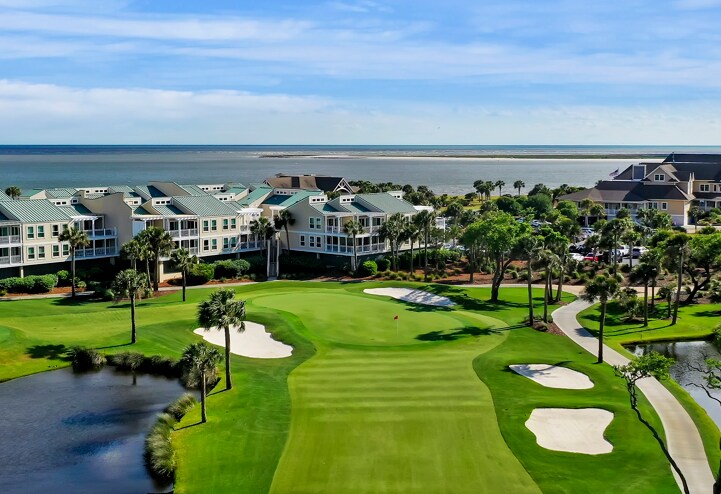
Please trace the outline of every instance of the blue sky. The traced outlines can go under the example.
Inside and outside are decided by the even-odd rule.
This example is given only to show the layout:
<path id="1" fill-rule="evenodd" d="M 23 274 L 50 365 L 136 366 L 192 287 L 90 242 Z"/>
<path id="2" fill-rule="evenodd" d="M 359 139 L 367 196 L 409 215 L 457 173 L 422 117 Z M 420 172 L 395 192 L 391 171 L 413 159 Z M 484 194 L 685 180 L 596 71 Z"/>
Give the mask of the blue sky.
<path id="1" fill-rule="evenodd" d="M 401 1 L 349 0 L 327 1 L 246 1 L 0 0 L 0 140 L 4 143 L 426 144 L 721 144 L 721 0 L 639 0 L 588 2 L 575 0 Z"/>

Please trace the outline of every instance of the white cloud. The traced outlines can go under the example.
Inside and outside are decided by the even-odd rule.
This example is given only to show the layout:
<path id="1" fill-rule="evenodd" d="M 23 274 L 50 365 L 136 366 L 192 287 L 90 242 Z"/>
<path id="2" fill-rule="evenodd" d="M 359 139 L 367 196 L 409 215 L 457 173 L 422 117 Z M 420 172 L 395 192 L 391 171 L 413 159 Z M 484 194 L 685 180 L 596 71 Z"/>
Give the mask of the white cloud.
<path id="1" fill-rule="evenodd" d="M 543 105 L 514 108 L 466 105 L 453 107 L 425 104 L 400 105 L 386 102 L 349 103 L 310 96 L 301 97 L 278 94 L 256 94 L 234 91 L 177 91 L 144 89 L 80 88 L 2 80 L 0 84 L 0 131 L 4 143 L 114 143 L 223 144 L 524 144 L 707 144 L 716 142 L 721 129 L 718 105 L 711 102 L 688 105 L 627 108 L 585 105 L 556 107 Z"/>

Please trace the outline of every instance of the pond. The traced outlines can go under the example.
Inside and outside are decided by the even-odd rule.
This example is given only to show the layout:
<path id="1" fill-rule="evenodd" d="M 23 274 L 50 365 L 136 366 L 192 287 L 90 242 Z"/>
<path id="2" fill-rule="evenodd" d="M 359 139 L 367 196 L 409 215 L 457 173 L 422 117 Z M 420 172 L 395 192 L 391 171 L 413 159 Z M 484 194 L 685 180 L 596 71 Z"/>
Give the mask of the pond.
<path id="1" fill-rule="evenodd" d="M 705 358 L 721 359 L 721 354 L 715 346 L 709 341 L 684 341 L 682 342 L 669 342 L 633 345 L 626 346 L 627 349 L 637 355 L 641 355 L 653 351 L 675 359 L 676 363 L 671 369 L 671 376 L 688 391 L 695 401 L 705 409 L 717 426 L 721 429 L 721 404 L 709 397 L 704 390 L 693 384 L 704 384 L 703 374 L 691 368 L 703 368 Z M 710 390 L 712 396 L 721 400 L 721 390 Z"/>
<path id="2" fill-rule="evenodd" d="M 158 483 L 151 478 L 145 468 L 143 454 L 144 438 L 154 421 L 155 416 L 185 391 L 178 380 L 139 374 L 134 385 L 132 375 L 107 368 L 97 372 L 74 374 L 71 369 L 60 369 L 13 380 L 0 385 L 0 493 L 7 494 L 39 492 L 74 493 L 134 494 L 170 491 L 172 486 Z"/>

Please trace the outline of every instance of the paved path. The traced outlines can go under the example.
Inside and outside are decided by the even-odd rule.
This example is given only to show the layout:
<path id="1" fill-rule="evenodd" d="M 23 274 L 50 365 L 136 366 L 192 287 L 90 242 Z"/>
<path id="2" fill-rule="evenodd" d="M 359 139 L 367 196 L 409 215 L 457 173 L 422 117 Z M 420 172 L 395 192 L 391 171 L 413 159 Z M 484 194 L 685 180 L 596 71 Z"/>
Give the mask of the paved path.
<path id="1" fill-rule="evenodd" d="M 655 409 L 661 420 L 665 431 L 667 448 L 686 478 L 691 494 L 708 494 L 713 492 L 714 478 L 708 462 L 700 435 L 692 419 L 672 394 L 656 378 L 646 378 L 639 381 L 637 385 Z M 589 352 L 596 355 L 598 348 L 598 340 L 580 325 L 577 320 L 578 313 L 592 305 L 582 300 L 576 300 L 570 304 L 560 308 L 552 313 L 554 323 L 575 342 Z M 608 346 L 604 346 L 604 360 L 611 365 L 625 365 L 630 360 Z M 674 476 L 681 487 L 680 480 L 674 471 Z"/>

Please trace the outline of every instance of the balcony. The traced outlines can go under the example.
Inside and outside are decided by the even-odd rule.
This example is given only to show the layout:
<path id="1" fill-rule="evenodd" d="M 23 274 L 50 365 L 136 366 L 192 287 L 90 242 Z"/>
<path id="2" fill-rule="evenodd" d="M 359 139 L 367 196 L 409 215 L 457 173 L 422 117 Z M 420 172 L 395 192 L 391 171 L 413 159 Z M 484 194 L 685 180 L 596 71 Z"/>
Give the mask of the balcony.
<path id="1" fill-rule="evenodd" d="M 103 229 L 85 230 L 89 238 L 93 239 L 104 238 L 113 238 L 117 236 L 116 229 L 114 228 L 106 228 L 108 229 Z"/>
<path id="2" fill-rule="evenodd" d="M 21 243 L 21 237 L 18 235 L 11 235 L 7 236 L 0 236 L 0 245 L 4 245 L 19 244 Z"/>
<path id="3" fill-rule="evenodd" d="M 0 265 L 12 265 L 21 264 L 22 260 L 21 261 L 21 256 L 17 255 L 18 256 L 12 256 L 0 257 Z"/>
<path id="4" fill-rule="evenodd" d="M 198 237 L 199 233 L 197 228 L 195 229 L 190 229 L 168 230 L 168 232 L 172 238 L 177 239 L 187 238 L 194 237 Z"/>
<path id="5" fill-rule="evenodd" d="M 365 246 L 359 246 L 355 249 L 357 254 L 380 253 L 385 252 L 386 249 L 382 246 L 376 245 L 367 245 Z M 326 245 L 324 250 L 326 252 L 348 254 L 352 254 L 353 250 L 352 246 Z"/>
<path id="6" fill-rule="evenodd" d="M 344 232 L 343 226 L 326 226 L 325 233 L 337 234 L 341 234 L 345 236 L 349 236 Z M 371 227 L 367 226 L 362 228 L 362 234 L 376 234 L 380 230 L 380 226 L 375 226 Z"/>
<path id="7" fill-rule="evenodd" d="M 77 249 L 75 255 L 77 259 L 90 258 L 100 257 L 117 256 L 117 249 L 114 247 L 97 247 L 99 248 Z"/>

